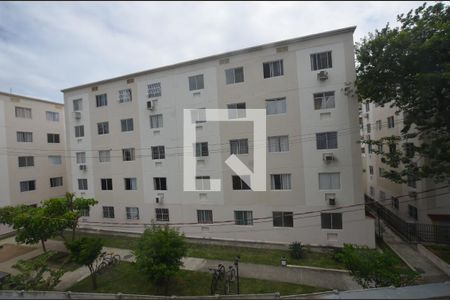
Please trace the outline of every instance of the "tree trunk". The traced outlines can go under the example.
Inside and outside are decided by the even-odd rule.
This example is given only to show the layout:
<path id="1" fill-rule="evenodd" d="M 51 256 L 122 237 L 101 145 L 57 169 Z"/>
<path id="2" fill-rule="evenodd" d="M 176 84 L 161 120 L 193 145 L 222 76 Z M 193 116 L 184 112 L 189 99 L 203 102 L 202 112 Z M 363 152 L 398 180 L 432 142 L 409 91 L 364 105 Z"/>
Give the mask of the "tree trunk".
<path id="1" fill-rule="evenodd" d="M 43 239 L 41 239 L 41 243 L 44 253 L 48 252 L 47 251 L 45 245 L 45 243 Z"/>

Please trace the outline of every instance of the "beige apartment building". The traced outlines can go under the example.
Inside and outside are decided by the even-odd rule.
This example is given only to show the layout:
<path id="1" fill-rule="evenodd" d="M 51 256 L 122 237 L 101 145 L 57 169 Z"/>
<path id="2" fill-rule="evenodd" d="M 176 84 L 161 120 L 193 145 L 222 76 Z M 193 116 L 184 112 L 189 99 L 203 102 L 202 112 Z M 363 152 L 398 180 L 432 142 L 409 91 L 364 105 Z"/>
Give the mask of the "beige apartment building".
<path id="1" fill-rule="evenodd" d="M 353 33 L 355 26 L 225 53 L 69 88 L 63 90 L 65 100 L 68 166 L 68 189 L 83 197 L 94 197 L 100 203 L 83 214 L 82 227 L 127 232 L 140 232 L 153 223 L 170 225 L 195 238 L 288 244 L 296 240 L 309 245 L 342 246 L 345 242 L 375 247 L 373 220 L 365 217 L 362 185 L 358 117 L 358 101 L 351 91 L 355 76 Z M 267 191 L 251 191 L 246 183 L 229 168 L 225 160 L 234 153 L 244 164 L 253 170 L 253 128 L 250 122 L 196 122 L 197 143 L 192 147 L 196 155 L 196 192 L 183 191 L 183 109 L 230 108 L 229 120 L 246 117 L 238 109 L 261 109 L 267 112 Z M 210 179 L 221 179 L 221 192 L 210 191 Z"/>
<path id="2" fill-rule="evenodd" d="M 406 221 L 410 222 L 441 225 L 450 225 L 450 206 L 448 205 L 450 197 L 450 188 L 445 184 L 435 184 L 432 180 L 426 179 L 415 181 L 412 177 L 407 184 L 397 184 L 381 176 L 384 171 L 389 170 L 389 166 L 381 162 L 380 156 L 373 153 L 371 147 L 364 145 L 362 147 L 364 185 L 366 194 L 386 207 Z M 394 135 L 399 137 L 403 126 L 403 112 L 397 112 L 398 109 L 387 104 L 383 106 L 378 106 L 372 103 L 364 103 L 361 107 L 361 132 L 364 139 L 377 139 Z M 417 140 L 412 140 L 399 146 L 406 152 L 408 148 L 408 143 L 413 143 L 417 146 Z M 418 157 L 412 151 L 411 153 L 412 157 Z M 422 163 L 421 159 L 417 159 L 418 164 Z M 390 149 L 384 149 L 386 152 Z"/>
<path id="3" fill-rule="evenodd" d="M 65 146 L 65 135 L 64 108 L 63 104 L 8 93 L 0 92 L 0 206 L 15 205 L 37 205 L 40 201 L 54 197 L 63 197 L 66 191 Z"/>

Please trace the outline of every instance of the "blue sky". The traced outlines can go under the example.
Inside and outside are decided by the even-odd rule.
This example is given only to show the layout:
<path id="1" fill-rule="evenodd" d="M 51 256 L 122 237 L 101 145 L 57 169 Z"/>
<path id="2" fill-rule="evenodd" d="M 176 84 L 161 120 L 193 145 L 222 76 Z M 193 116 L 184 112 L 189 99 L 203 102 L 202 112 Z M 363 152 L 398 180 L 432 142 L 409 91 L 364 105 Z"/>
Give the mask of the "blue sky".
<path id="1" fill-rule="evenodd" d="M 60 89 L 187 60 L 261 44 L 354 25 L 358 26 L 355 35 L 355 42 L 368 33 L 384 26 L 387 22 L 396 23 L 396 15 L 417 7 L 423 2 L 83 2 L 79 3 L 63 2 L 0 2 L 0 91 L 15 93 L 62 102 L 63 96 Z"/>

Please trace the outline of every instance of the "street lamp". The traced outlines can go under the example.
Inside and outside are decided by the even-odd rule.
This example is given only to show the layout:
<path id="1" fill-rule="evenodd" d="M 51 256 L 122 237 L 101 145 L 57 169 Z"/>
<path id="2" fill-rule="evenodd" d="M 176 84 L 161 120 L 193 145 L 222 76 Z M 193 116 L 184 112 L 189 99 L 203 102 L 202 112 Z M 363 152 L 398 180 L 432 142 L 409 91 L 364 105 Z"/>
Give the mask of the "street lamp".
<path id="1" fill-rule="evenodd" d="M 234 260 L 234 264 L 236 269 L 236 278 L 237 290 L 237 294 L 240 294 L 239 279 L 239 264 L 240 256 L 238 256 L 240 255 L 236 256 Z"/>

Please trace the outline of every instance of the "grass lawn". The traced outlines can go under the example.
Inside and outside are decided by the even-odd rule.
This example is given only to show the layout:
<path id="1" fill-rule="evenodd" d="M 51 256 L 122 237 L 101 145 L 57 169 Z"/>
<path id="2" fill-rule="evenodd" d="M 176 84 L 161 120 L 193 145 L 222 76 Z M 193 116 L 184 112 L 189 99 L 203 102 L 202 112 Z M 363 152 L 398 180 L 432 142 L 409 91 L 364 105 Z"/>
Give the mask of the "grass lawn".
<path id="1" fill-rule="evenodd" d="M 71 261 L 69 253 L 60 252 L 56 252 L 53 256 L 50 257 L 47 263 L 50 268 L 61 268 L 65 271 L 63 272 L 68 272 L 73 271 L 82 266 L 78 264 Z M 32 259 L 33 260 L 37 259 L 36 258 L 36 257 Z"/>
<path id="2" fill-rule="evenodd" d="M 448 264 L 450 264 L 450 246 L 433 245 L 431 246 L 425 246 L 436 255 L 443 260 Z"/>
<path id="3" fill-rule="evenodd" d="M 264 249 L 215 245 L 210 245 L 194 243 L 188 243 L 188 252 L 187 256 L 192 257 L 230 261 L 233 261 L 236 256 L 240 255 L 241 259 L 240 261 L 244 263 L 250 263 L 272 265 L 279 266 L 282 255 L 288 259 L 288 264 L 326 268 L 341 269 L 345 268 L 341 263 L 337 262 L 333 259 L 333 254 L 331 251 L 323 253 L 314 252 L 305 249 L 305 256 L 301 259 L 292 259 L 289 255 L 289 251 L 285 250 Z M 136 243 L 137 238 L 124 236 L 116 236 L 104 234 L 82 233 L 77 233 L 77 237 L 90 236 L 88 237 L 96 236 L 102 238 L 105 246 L 119 248 L 132 249 Z"/>
<path id="4" fill-rule="evenodd" d="M 89 277 L 76 284 L 67 290 L 75 292 L 122 293 L 156 295 L 161 295 L 165 293 L 160 287 L 159 289 L 149 282 L 138 271 L 134 264 L 126 262 L 123 262 L 111 267 L 103 273 L 97 278 L 97 282 L 98 286 L 97 290 L 93 290 L 91 280 Z M 173 280 L 169 288 L 168 295 L 186 296 L 187 295 L 197 296 L 210 294 L 211 274 L 207 273 L 188 271 L 182 270 Z M 240 278 L 240 290 L 242 294 L 257 293 L 270 293 L 279 292 L 283 295 L 294 294 L 300 294 L 324 291 L 324 289 L 309 286 L 253 279 Z"/>

